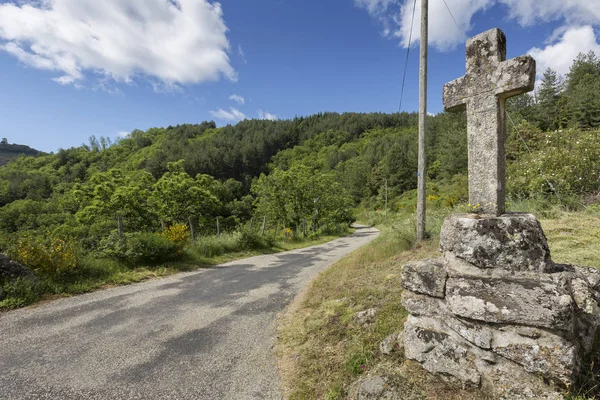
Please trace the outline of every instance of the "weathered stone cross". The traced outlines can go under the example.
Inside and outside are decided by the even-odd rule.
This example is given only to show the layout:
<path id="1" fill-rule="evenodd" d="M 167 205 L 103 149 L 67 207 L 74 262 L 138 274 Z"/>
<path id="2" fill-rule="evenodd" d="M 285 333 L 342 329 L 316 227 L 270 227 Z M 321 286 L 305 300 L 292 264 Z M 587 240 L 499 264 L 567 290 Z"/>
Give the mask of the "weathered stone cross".
<path id="1" fill-rule="evenodd" d="M 466 75 L 446 84 L 443 89 L 443 104 L 448 112 L 467 110 L 469 201 L 472 206 L 477 208 L 481 213 L 499 215 L 503 214 L 505 210 L 506 160 L 505 153 L 506 130 L 505 117 L 505 102 L 507 98 L 533 90 L 535 81 L 536 61 L 530 56 L 521 56 L 506 61 L 506 37 L 502 31 L 496 28 L 472 37 L 467 41 L 466 60 Z"/>

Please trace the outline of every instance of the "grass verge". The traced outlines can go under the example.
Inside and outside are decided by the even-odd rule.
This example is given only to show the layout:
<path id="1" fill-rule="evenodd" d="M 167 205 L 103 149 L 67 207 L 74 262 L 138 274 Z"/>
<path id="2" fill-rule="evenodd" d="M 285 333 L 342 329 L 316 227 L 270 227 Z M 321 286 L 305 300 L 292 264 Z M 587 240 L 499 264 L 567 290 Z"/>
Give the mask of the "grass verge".
<path id="1" fill-rule="evenodd" d="M 91 255 L 84 256 L 78 267 L 68 273 L 40 279 L 36 283 L 29 280 L 22 279 L 6 282 L 0 282 L 0 291 L 4 293 L 4 298 L 0 303 L 0 311 L 4 311 L 22 307 L 41 301 L 70 296 L 116 286 L 126 285 L 160 277 L 165 277 L 180 272 L 189 271 L 204 267 L 209 267 L 231 261 L 263 254 L 270 254 L 312 246 L 327 242 L 352 232 L 351 230 L 337 235 L 327 235 L 309 238 L 298 238 L 273 240 L 269 245 L 251 250 L 242 250 L 233 234 L 225 234 L 220 237 L 203 237 L 186 247 L 185 253 L 181 259 L 166 262 L 156 266 L 146 265 L 132 266 L 126 263 L 106 258 L 98 258 Z"/>
<path id="2" fill-rule="evenodd" d="M 276 351 L 286 396 L 290 399 L 344 399 L 350 384 L 363 374 L 382 371 L 401 376 L 407 385 L 406 399 L 481 399 L 483 394 L 476 392 L 460 391 L 425 373 L 419 366 L 405 360 L 398 353 L 386 357 L 379 352 L 379 343 L 390 334 L 401 332 L 407 314 L 400 304 L 401 295 L 400 276 L 402 267 L 406 262 L 439 256 L 439 222 L 449 210 L 430 213 L 431 239 L 416 247 L 412 246 L 414 235 L 412 220 L 408 221 L 406 215 L 396 215 L 387 223 L 379 226 L 382 232 L 379 238 L 340 261 L 319 276 L 292 304 L 280 318 Z M 555 219 L 541 220 L 555 261 L 565 263 L 584 264 L 600 268 L 600 258 L 597 253 L 600 243 L 600 214 L 583 212 L 557 213 Z M 597 372 L 591 362 L 590 379 L 570 398 L 584 400 L 594 389 Z M 355 312 L 377 308 L 377 316 L 373 325 L 361 326 L 354 321 Z M 381 220 L 375 215 L 367 215 L 372 221 Z M 600 359 L 597 353 L 593 358 Z"/>

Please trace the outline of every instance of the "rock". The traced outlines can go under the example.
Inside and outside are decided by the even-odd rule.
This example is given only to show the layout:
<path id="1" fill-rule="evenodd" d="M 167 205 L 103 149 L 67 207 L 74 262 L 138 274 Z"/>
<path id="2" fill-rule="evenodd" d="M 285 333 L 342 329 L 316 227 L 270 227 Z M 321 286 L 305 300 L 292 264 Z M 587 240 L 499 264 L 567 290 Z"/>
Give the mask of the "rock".
<path id="1" fill-rule="evenodd" d="M 426 316 L 431 317 L 443 315 L 448 312 L 445 300 L 415 293 L 408 290 L 403 290 L 401 302 L 406 311 L 410 314 L 420 316 Z"/>
<path id="2" fill-rule="evenodd" d="M 355 321 L 360 325 L 365 325 L 373 322 L 375 318 L 377 311 L 376 309 L 372 308 L 366 310 L 359 312 L 358 311 L 355 315 Z"/>
<path id="3" fill-rule="evenodd" d="M 497 217 L 487 216 L 483 218 L 473 214 L 469 215 L 451 215 L 444 222 L 441 233 L 440 248 L 443 253 L 450 252 L 456 256 L 480 268 L 500 268 L 512 271 L 530 271 L 549 272 L 553 271 L 553 264 L 550 259 L 550 253 L 545 236 L 537 219 L 532 214 L 507 214 Z"/>
<path id="4" fill-rule="evenodd" d="M 372 376 L 362 377 L 350 385 L 347 398 L 349 400 L 421 400 L 425 398 L 405 377 L 398 375 L 378 375 Z"/>
<path id="5" fill-rule="evenodd" d="M 402 334 L 394 333 L 385 338 L 382 342 L 380 342 L 379 348 L 381 353 L 385 355 L 389 355 L 395 350 L 399 348 L 399 339 L 401 335 Z"/>
<path id="6" fill-rule="evenodd" d="M 557 335 L 539 330 L 534 334 L 524 335 L 519 331 L 520 327 L 506 327 L 501 330 L 494 331 L 492 351 L 524 367 L 525 371 L 544 377 L 563 384 L 566 388 L 572 386 L 574 373 L 579 364 L 579 358 L 577 350 L 574 344 Z"/>
<path id="7" fill-rule="evenodd" d="M 493 351 L 482 350 L 471 344 L 435 319 L 430 318 L 409 316 L 405 325 L 404 337 L 405 343 L 405 351 L 407 359 L 418 361 L 425 369 L 447 381 L 458 385 L 463 388 L 479 388 L 496 398 L 511 400 L 516 399 L 543 399 L 554 400 L 563 399 L 560 395 L 544 384 L 543 380 L 521 368 L 517 363 L 503 357 L 497 357 Z"/>
<path id="8" fill-rule="evenodd" d="M 417 317 L 409 315 L 404 327 L 404 345 L 406 358 L 417 361 L 427 370 L 463 387 L 478 388 L 481 382 L 481 375 L 475 367 L 474 360 L 484 356 L 483 352 L 470 344 L 455 333 L 445 327 L 437 320 L 426 317 Z"/>
<path id="9" fill-rule="evenodd" d="M 491 363 L 481 360 L 476 360 L 476 364 L 483 377 L 481 387 L 482 391 L 493 395 L 494 399 L 505 400 L 524 400 L 528 399 L 543 400 L 564 400 L 564 397 L 545 384 L 542 379 L 527 372 L 511 361 L 499 358 L 496 363 Z"/>
<path id="10" fill-rule="evenodd" d="M 469 277 L 450 277 L 447 282 L 447 291 L 446 301 L 450 312 L 461 317 L 492 323 L 519 324 L 568 331 L 572 331 L 574 324 L 574 304 L 570 294 L 565 287 L 550 280 L 514 279 L 481 279 Z"/>
<path id="11" fill-rule="evenodd" d="M 463 338 L 482 349 L 489 349 L 492 347 L 493 335 L 493 331 L 487 324 L 479 324 L 461 319 L 462 318 L 453 317 L 445 315 L 442 320 L 446 325 Z"/>
<path id="12" fill-rule="evenodd" d="M 409 291 L 405 290 L 402 295 L 402 304 L 409 314 L 418 316 L 437 317 L 447 325 L 451 329 L 470 342 L 483 349 L 488 349 L 491 347 L 492 333 L 486 326 L 479 325 L 465 321 L 457 317 L 452 317 L 444 300 L 413 293 Z"/>
<path id="13" fill-rule="evenodd" d="M 443 258 L 436 258 L 412 263 L 404 266 L 402 272 L 402 283 L 404 288 L 414 292 L 424 294 L 435 297 L 443 298 L 444 294 L 447 275 L 445 264 Z"/>
<path id="14" fill-rule="evenodd" d="M 28 278 L 35 279 L 33 272 L 23 265 L 10 259 L 9 257 L 4 254 L 0 254 L 0 281 L 5 280 L 13 280 L 19 278 Z"/>

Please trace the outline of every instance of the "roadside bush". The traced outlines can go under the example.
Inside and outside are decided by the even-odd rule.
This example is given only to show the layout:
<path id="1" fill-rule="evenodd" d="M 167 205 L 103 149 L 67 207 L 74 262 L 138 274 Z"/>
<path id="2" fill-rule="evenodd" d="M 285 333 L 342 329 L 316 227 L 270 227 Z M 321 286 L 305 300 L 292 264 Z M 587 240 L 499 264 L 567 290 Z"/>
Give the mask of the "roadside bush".
<path id="1" fill-rule="evenodd" d="M 113 232 L 100 243 L 100 254 L 105 257 L 117 259 L 129 265 L 156 265 L 177 258 L 181 256 L 178 245 L 161 234 L 145 232 L 127 233 L 121 239 L 117 232 Z"/>
<path id="2" fill-rule="evenodd" d="M 189 228 L 186 224 L 175 224 L 168 227 L 162 234 L 163 236 L 176 245 L 178 255 L 181 256 L 183 255 L 185 247 L 188 242 L 190 237 L 190 233 Z"/>
<path id="3" fill-rule="evenodd" d="M 252 230 L 246 227 L 242 227 L 239 232 L 238 241 L 240 249 L 245 250 L 263 249 L 272 247 L 274 243 L 274 239 L 272 236 L 266 235 L 261 236 L 258 232 Z"/>
<path id="4" fill-rule="evenodd" d="M 524 198 L 539 195 L 549 195 L 558 196 L 562 198 L 573 195 L 578 196 L 600 192 L 600 130 L 584 131 L 571 129 L 562 131 L 543 133 L 543 147 L 536 151 L 525 154 L 515 161 L 509 164 L 507 176 L 507 184 L 508 192 L 514 196 Z"/>
<path id="5" fill-rule="evenodd" d="M 54 277 L 58 275 L 70 272 L 77 268 L 79 260 L 78 254 L 79 250 L 74 240 L 69 238 L 57 238 L 49 235 L 44 238 L 30 234 L 24 234 L 17 242 L 9 252 L 12 258 L 31 269 L 37 275 L 41 277 Z"/>
<path id="6" fill-rule="evenodd" d="M 4 299 L 0 303 L 0 309 L 5 308 L 9 309 L 22 307 L 37 301 L 43 292 L 42 285 L 34 280 L 26 278 L 19 278 L 15 280 L 4 282 L 0 286 L 3 292 Z"/>
<path id="7" fill-rule="evenodd" d="M 226 233 L 219 236 L 204 236 L 197 239 L 190 250 L 194 255 L 206 258 L 212 258 L 227 253 L 240 251 L 240 247 L 238 239 L 238 233 Z"/>

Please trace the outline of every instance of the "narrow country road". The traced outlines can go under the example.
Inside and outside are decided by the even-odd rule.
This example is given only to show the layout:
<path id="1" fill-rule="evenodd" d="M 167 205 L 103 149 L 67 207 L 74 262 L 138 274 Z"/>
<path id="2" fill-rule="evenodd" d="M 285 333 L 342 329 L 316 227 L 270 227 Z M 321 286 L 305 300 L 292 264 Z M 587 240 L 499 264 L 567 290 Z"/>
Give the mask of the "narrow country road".
<path id="1" fill-rule="evenodd" d="M 54 301 L 39 306 L 0 314 L 0 399 L 262 399 L 281 399 L 281 392 L 273 353 L 275 317 L 309 281 L 331 264 L 377 237 L 378 230 L 361 226 L 355 234 L 322 245 L 278 254 L 259 256 L 229 263 L 214 268 L 179 274 L 166 278 Z"/>

